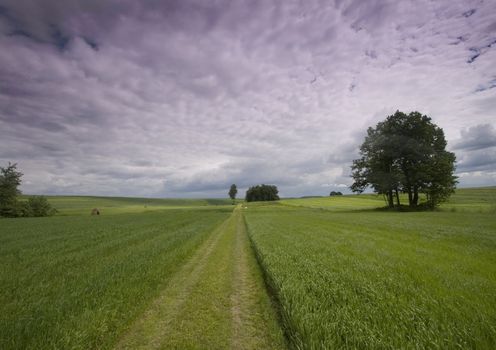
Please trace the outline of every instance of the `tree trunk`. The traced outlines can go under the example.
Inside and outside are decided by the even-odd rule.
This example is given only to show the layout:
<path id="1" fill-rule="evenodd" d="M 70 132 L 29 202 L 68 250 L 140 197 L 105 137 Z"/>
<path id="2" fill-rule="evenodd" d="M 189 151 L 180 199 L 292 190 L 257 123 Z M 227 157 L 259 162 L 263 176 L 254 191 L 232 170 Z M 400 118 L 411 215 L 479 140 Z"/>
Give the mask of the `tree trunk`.
<path id="1" fill-rule="evenodd" d="M 409 206 L 412 207 L 413 205 L 413 197 L 412 190 L 410 186 L 407 187 L 408 196 Z"/>
<path id="2" fill-rule="evenodd" d="M 388 204 L 389 208 L 393 208 L 394 207 L 393 192 L 394 191 L 390 190 L 388 192 Z"/>
<path id="3" fill-rule="evenodd" d="M 417 186 L 414 186 L 413 191 L 414 192 L 413 195 L 412 207 L 416 207 L 418 205 L 418 201 L 419 197 L 418 190 Z"/>
<path id="4" fill-rule="evenodd" d="M 400 207 L 400 199 L 398 190 L 396 187 L 395 192 L 397 204 L 398 207 Z"/>

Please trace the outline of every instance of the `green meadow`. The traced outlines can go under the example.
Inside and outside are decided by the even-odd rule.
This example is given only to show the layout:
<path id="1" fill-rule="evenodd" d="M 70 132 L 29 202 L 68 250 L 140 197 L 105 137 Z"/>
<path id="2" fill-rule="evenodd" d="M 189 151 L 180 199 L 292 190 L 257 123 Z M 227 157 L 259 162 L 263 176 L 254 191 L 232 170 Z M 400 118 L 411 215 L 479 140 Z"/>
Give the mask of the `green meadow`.
<path id="1" fill-rule="evenodd" d="M 438 212 L 394 212 L 365 209 L 374 200 L 370 196 L 316 199 L 283 201 L 285 205 L 248 204 L 245 214 L 248 230 L 261 265 L 272 290 L 277 294 L 287 336 L 296 348 L 396 349 L 401 348 L 471 348 L 492 349 L 496 344 L 496 220 L 491 204 L 481 199 L 477 204 L 469 191 L 462 191 L 463 198 L 454 198 L 455 206 L 448 204 Z M 352 203 L 360 203 L 354 211 Z"/>
<path id="2" fill-rule="evenodd" d="M 370 194 L 245 203 L 234 206 L 228 200 L 79 197 L 47 197 L 59 212 L 54 217 L 0 219 L 0 349 L 206 349 L 399 349 L 495 349 L 496 343 L 496 187 L 457 190 L 448 203 L 431 212 L 401 212 L 378 210 L 385 205 L 383 197 Z M 101 216 L 90 216 L 91 208 L 101 209 Z"/>
<path id="3" fill-rule="evenodd" d="M 168 210 L 138 214 L 64 217 L 13 219 L 1 220 L 0 269 L 0 340 L 0 349 L 82 348 L 108 348 L 115 342 L 119 334 L 134 318 L 139 316 L 176 271 L 182 266 L 206 238 L 212 230 L 231 214 L 226 210 Z"/>

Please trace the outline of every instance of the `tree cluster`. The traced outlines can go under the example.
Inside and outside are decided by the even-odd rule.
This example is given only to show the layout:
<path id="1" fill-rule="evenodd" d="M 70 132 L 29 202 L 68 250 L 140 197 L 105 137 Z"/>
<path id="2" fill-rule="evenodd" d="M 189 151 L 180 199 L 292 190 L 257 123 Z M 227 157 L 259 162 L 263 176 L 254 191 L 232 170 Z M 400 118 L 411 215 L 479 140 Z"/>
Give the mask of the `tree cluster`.
<path id="1" fill-rule="evenodd" d="M 45 197 L 41 196 L 32 196 L 26 201 L 19 200 L 21 192 L 18 188 L 21 183 L 21 178 L 23 174 L 17 170 L 17 165 L 9 163 L 9 164 L 6 168 L 0 167 L 0 217 L 37 217 L 53 215 L 56 211 L 49 203 Z"/>
<path id="2" fill-rule="evenodd" d="M 342 192 L 338 191 L 331 191 L 329 196 L 339 196 L 343 195 Z"/>
<path id="3" fill-rule="evenodd" d="M 364 141 L 360 148 L 360 158 L 353 161 L 352 170 L 352 175 L 354 182 L 350 188 L 353 192 L 362 193 L 369 185 L 377 193 L 385 195 L 389 207 L 400 206 L 400 193 L 406 193 L 408 197 L 408 205 L 413 208 L 419 206 L 420 194 L 424 194 L 425 202 L 421 204 L 433 209 L 448 198 L 454 191 L 457 181 L 454 175 L 455 165 L 455 155 L 445 149 L 447 144 L 443 130 L 434 124 L 430 118 L 418 112 L 405 113 L 397 111 L 394 115 L 390 116 L 384 121 L 377 124 L 375 128 L 369 128 Z"/>
<path id="4" fill-rule="evenodd" d="M 253 186 L 247 190 L 245 199 L 247 202 L 256 201 L 272 201 L 279 200 L 278 191 L 277 187 L 274 185 L 268 185 L 263 184 L 259 185 Z"/>

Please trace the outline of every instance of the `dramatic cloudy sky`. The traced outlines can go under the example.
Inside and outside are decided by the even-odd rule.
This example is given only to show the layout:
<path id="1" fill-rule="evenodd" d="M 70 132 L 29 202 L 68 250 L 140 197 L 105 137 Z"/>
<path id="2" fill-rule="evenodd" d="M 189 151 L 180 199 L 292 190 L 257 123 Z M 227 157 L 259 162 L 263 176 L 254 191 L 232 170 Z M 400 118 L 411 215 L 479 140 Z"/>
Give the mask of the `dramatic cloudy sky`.
<path id="1" fill-rule="evenodd" d="M 345 191 L 350 182 L 350 164 L 367 129 L 398 109 L 407 112 L 419 109 L 445 130 L 450 149 L 457 154 L 460 186 L 496 185 L 496 0 L 401 0 L 259 0 L 160 0 L 0 0 L 0 166 L 14 161 L 25 174 L 22 189 L 25 193 L 193 197 L 225 197 L 230 184 L 235 182 L 241 190 L 256 183 L 277 184 L 283 196 L 327 194 L 332 190 Z"/>

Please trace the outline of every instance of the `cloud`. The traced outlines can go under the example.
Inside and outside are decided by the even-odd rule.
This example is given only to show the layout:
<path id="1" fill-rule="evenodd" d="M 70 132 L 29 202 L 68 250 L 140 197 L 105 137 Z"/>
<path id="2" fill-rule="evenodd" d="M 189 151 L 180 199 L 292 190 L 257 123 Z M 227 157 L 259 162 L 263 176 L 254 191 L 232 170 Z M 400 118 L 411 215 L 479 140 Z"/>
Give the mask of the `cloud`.
<path id="1" fill-rule="evenodd" d="M 225 196 L 231 183 L 236 183 L 240 189 L 259 183 L 277 184 L 284 196 L 327 194 L 350 184 L 349 168 L 367 129 L 397 110 L 421 110 L 443 128 L 460 161 L 458 171 L 478 173 L 477 183 L 494 184 L 493 158 L 496 90 L 490 88 L 496 74 L 495 23 L 492 14 L 496 12 L 495 3 L 474 1 L 366 1 L 351 0 L 291 2 L 283 1 L 147 1 L 4 0 L 0 9 L 0 165 L 14 160 L 25 174 L 22 188 L 25 193 L 54 193 L 192 197 Z"/>
<path id="2" fill-rule="evenodd" d="M 461 139 L 456 142 L 453 147 L 456 150 L 464 150 L 471 151 L 484 149 L 494 147 L 496 147 L 496 130 L 494 126 L 490 124 L 480 124 L 461 131 Z"/>
<path id="3" fill-rule="evenodd" d="M 490 124 L 482 124 L 461 130 L 461 138 L 454 142 L 453 148 L 458 156 L 458 161 L 457 170 L 461 175 L 462 180 L 473 179 L 474 175 L 467 177 L 467 174 L 471 173 L 478 174 L 476 178 L 480 183 L 486 173 L 488 178 L 493 179 L 496 168 L 496 130 L 494 126 Z M 489 180 L 486 184 L 492 184 Z"/>
<path id="4" fill-rule="evenodd" d="M 496 147 L 483 151 L 471 152 L 464 154 L 460 160 L 457 168 L 459 172 L 464 172 L 487 171 L 494 172 L 496 169 Z"/>

